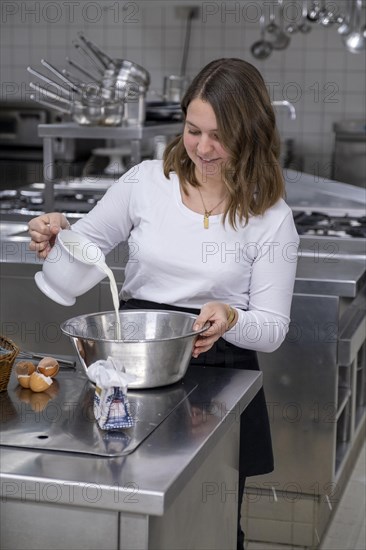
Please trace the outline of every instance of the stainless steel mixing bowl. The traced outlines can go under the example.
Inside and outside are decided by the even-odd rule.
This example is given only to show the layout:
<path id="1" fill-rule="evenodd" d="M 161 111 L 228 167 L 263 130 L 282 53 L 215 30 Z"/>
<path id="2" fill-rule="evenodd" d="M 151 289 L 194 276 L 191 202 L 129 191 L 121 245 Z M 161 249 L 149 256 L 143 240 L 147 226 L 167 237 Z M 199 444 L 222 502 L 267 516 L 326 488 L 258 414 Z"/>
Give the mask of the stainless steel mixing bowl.
<path id="1" fill-rule="evenodd" d="M 119 312 L 123 340 L 116 339 L 116 320 L 115 311 L 83 315 L 68 320 L 61 324 L 61 330 L 71 338 L 86 373 L 89 366 L 98 360 L 106 360 L 109 356 L 121 360 L 126 372 L 136 375 L 136 380 L 129 384 L 129 388 L 152 388 L 172 384 L 180 380 L 185 374 L 190 361 L 194 343 L 198 335 L 209 327 L 209 323 L 199 331 L 192 330 L 196 315 L 181 312 L 154 310 L 127 310 Z"/>

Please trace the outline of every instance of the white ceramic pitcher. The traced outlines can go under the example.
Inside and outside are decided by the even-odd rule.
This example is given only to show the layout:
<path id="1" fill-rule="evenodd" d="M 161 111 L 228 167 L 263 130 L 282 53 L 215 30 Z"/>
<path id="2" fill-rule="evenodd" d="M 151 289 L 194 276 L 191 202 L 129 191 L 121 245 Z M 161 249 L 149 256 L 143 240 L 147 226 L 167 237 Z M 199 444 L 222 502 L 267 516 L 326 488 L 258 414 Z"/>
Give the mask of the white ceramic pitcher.
<path id="1" fill-rule="evenodd" d="M 105 256 L 98 246 L 82 235 L 70 230 L 61 230 L 56 237 L 55 243 L 44 262 L 42 271 L 35 273 L 35 281 L 39 289 L 50 298 L 61 305 L 68 306 L 75 304 L 76 298 L 85 293 L 96 285 L 106 277 L 106 272 L 100 267 L 105 264 Z"/>

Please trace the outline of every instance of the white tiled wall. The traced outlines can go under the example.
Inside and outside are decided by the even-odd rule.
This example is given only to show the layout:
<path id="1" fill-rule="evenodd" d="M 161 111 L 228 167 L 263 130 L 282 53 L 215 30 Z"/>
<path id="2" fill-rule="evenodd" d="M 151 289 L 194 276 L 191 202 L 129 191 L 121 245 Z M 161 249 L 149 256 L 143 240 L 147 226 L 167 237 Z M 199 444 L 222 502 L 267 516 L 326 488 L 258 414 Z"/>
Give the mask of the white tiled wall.
<path id="1" fill-rule="evenodd" d="M 329 177 L 331 173 L 331 155 L 334 141 L 333 122 L 345 119 L 365 119 L 365 53 L 355 54 L 347 52 L 335 26 L 326 28 L 313 23 L 311 33 L 304 35 L 300 33 L 292 35 L 290 45 L 286 50 L 276 51 L 265 61 L 257 61 L 251 56 L 250 47 L 259 37 L 258 20 L 262 10 L 267 16 L 276 0 L 260 0 L 197 2 L 193 0 L 185 2 L 147 0 L 143 1 L 91 0 L 16 0 L 8 1 L 4 0 L 0 3 L 1 15 L 1 42 L 2 100 L 27 99 L 31 91 L 29 87 L 30 75 L 25 71 L 28 65 L 45 72 L 39 61 L 44 57 L 59 68 L 66 67 L 65 57 L 69 56 L 90 69 L 89 62 L 74 49 L 72 43 L 80 29 L 111 56 L 129 59 L 144 66 L 152 75 L 151 89 L 161 92 L 163 76 L 179 72 L 184 38 L 185 20 L 177 17 L 175 6 L 185 4 L 199 6 L 200 16 L 193 22 L 187 72 L 193 76 L 204 64 L 217 57 L 241 57 L 256 65 L 263 74 L 273 99 L 287 99 L 295 104 L 298 119 L 291 121 L 285 110 L 278 110 L 278 125 L 283 139 L 294 138 L 297 152 L 304 156 L 304 170 Z M 301 0 L 284 0 L 287 24 L 301 13 Z M 327 0 L 327 6 L 334 11 L 342 12 L 351 0 Z"/>

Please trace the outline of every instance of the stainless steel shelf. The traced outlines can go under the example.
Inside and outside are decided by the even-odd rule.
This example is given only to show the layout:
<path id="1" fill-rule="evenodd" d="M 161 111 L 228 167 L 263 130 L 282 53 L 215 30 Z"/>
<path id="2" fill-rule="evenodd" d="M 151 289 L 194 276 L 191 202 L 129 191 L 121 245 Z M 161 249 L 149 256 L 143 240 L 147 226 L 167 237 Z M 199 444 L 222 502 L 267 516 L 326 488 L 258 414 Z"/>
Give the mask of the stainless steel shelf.
<path id="1" fill-rule="evenodd" d="M 182 132 L 183 122 L 175 122 L 153 123 L 147 122 L 143 125 L 111 127 L 101 126 L 83 126 L 70 122 L 71 123 L 53 124 L 40 124 L 38 127 L 38 133 L 39 137 L 43 138 L 43 156 L 45 189 L 44 194 L 44 208 L 47 213 L 55 209 L 54 187 L 55 179 L 55 170 L 53 140 L 58 138 L 75 139 L 112 139 L 117 141 L 122 140 L 129 140 L 131 145 L 131 165 L 137 165 L 141 160 L 141 140 L 152 138 L 157 135 L 164 135 L 169 136 L 178 134 Z"/>
<path id="2" fill-rule="evenodd" d="M 147 123 L 142 126 L 117 126 L 113 127 L 101 126 L 82 126 L 75 123 L 49 124 L 42 124 L 38 126 L 38 136 L 44 138 L 55 138 L 60 137 L 74 139 L 108 139 L 139 140 L 152 137 L 158 134 L 167 135 L 173 135 L 182 131 L 182 122 L 174 122 L 172 123 Z"/>

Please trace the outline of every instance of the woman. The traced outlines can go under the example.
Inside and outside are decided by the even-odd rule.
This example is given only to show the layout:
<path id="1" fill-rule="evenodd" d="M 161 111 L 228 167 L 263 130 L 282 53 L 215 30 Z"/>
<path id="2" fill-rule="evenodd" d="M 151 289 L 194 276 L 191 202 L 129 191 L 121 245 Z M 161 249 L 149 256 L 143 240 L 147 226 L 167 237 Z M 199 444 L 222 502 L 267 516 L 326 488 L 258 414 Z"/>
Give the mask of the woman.
<path id="1" fill-rule="evenodd" d="M 145 161 L 133 168 L 114 184 L 91 212 L 74 224 L 73 230 L 89 236 L 106 254 L 120 242 L 128 240 L 134 252 L 127 265 L 121 296 L 121 308 L 150 308 L 182 310 L 197 313 L 196 328 L 209 321 L 211 327 L 196 341 L 191 364 L 258 370 L 256 351 L 271 352 L 281 344 L 287 332 L 296 267 L 298 239 L 290 209 L 283 200 L 284 184 L 279 163 L 279 143 L 274 114 L 264 81 L 255 67 L 241 59 L 219 59 L 205 66 L 192 82 L 183 99 L 184 131 L 166 149 L 163 161 Z M 241 417 L 239 511 L 246 477 L 270 472 L 273 468 L 272 446 L 264 394 L 262 389 Z M 69 227 L 66 218 L 60 212 L 40 216 L 30 221 L 31 249 L 46 257 L 60 228 Z M 242 549 L 244 537 L 240 528 L 239 512 L 238 535 L 238 549 Z"/>

